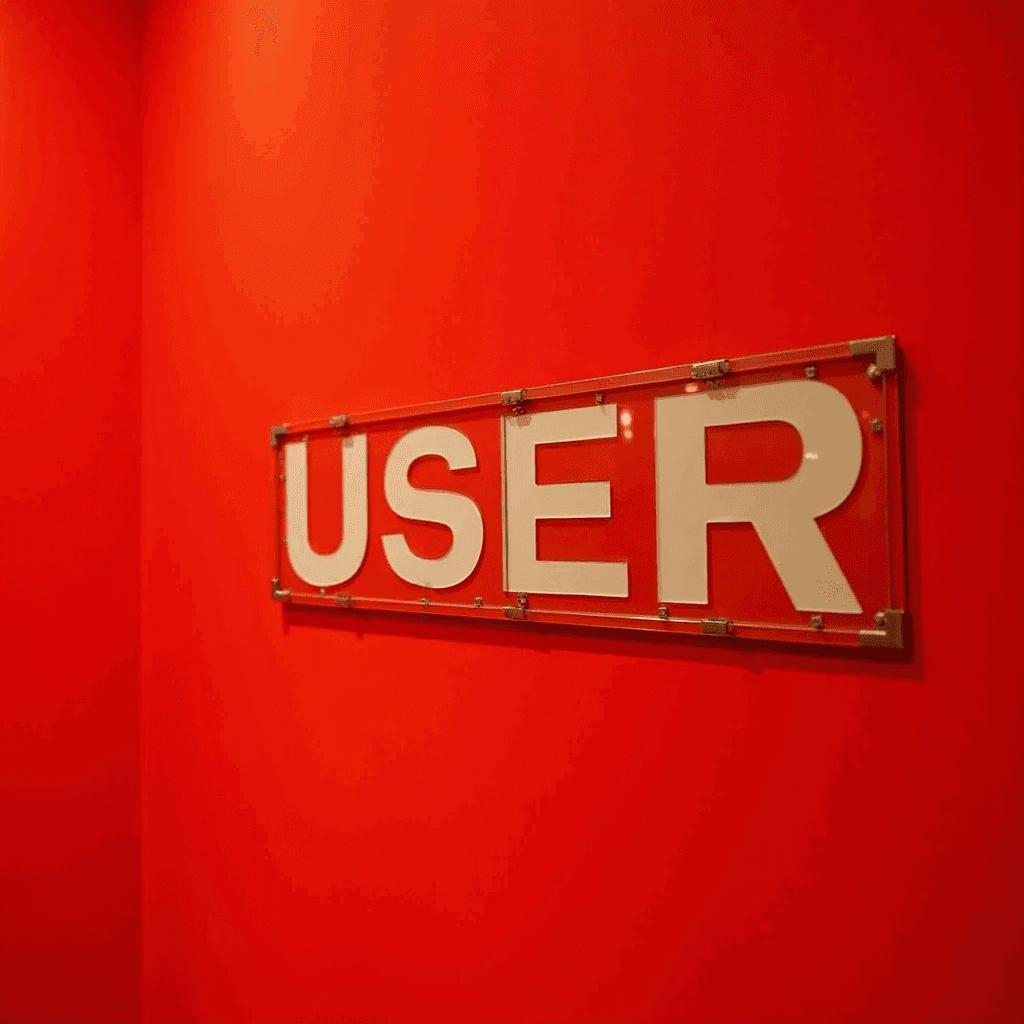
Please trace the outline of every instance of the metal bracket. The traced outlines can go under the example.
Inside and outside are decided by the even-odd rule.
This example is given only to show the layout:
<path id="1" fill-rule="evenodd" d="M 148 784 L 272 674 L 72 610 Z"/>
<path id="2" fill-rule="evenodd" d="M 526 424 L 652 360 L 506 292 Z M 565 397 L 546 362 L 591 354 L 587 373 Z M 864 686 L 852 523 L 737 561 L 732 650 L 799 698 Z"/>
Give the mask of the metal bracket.
<path id="1" fill-rule="evenodd" d="M 901 610 L 886 609 L 875 614 L 876 630 L 860 630 L 858 634 L 860 646 L 884 647 L 898 649 L 903 649 L 903 619 L 905 612 Z"/>
<path id="2" fill-rule="evenodd" d="M 729 373 L 730 367 L 728 360 L 723 359 L 721 360 L 714 360 L 691 364 L 691 376 L 695 379 L 707 379 L 717 377 Z"/>
<path id="3" fill-rule="evenodd" d="M 526 389 L 506 391 L 501 393 L 501 400 L 503 405 L 510 406 L 514 406 L 519 405 L 525 401 Z"/>
<path id="4" fill-rule="evenodd" d="M 288 423 L 270 427 L 270 444 L 271 448 L 277 448 L 279 445 L 279 438 L 283 435 L 287 434 L 288 430 Z"/>
<path id="5" fill-rule="evenodd" d="M 343 608 L 352 608 L 353 600 L 351 596 L 347 594 L 335 594 L 333 599 L 336 606 Z"/>
<path id="6" fill-rule="evenodd" d="M 344 428 L 348 423 L 348 416 L 343 414 L 341 414 L 329 417 L 328 423 L 331 428 L 338 429 Z"/>
<path id="7" fill-rule="evenodd" d="M 286 602 L 290 600 L 291 594 L 289 590 L 280 588 L 280 579 L 275 577 L 272 581 L 272 600 Z"/>
<path id="8" fill-rule="evenodd" d="M 503 609 L 505 616 L 510 619 L 526 619 L 527 613 L 528 594 L 524 593 L 518 593 L 518 604 L 514 606 L 505 606 Z"/>
<path id="9" fill-rule="evenodd" d="M 876 372 L 872 375 L 869 369 L 869 375 L 876 376 L 880 376 L 883 372 L 894 371 L 896 367 L 895 357 L 896 335 L 886 335 L 877 337 L 852 341 L 849 342 L 850 353 L 854 356 L 868 354 L 873 356 L 873 366 Z"/>
<path id="10" fill-rule="evenodd" d="M 728 635 L 731 633 L 733 624 L 731 620 L 726 618 L 705 618 L 701 620 L 702 633 L 712 635 Z"/>

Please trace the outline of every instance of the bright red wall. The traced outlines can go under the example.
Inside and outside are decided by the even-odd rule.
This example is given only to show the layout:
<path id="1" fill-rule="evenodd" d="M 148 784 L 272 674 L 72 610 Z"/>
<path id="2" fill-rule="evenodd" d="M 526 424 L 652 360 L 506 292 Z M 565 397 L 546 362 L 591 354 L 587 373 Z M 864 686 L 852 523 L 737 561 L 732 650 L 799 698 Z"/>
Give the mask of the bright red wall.
<path id="1" fill-rule="evenodd" d="M 144 67 L 143 478 L 143 1001 L 148 1021 L 1019 1021 L 1024 1015 L 1022 946 L 1021 435 L 1021 5 L 1014 3 L 823 3 L 323 5 L 319 21 L 283 0 L 257 57 L 249 1 L 151 5 Z M 478 627 L 292 612 L 271 601 L 270 424 L 703 358 L 830 342 L 897 331 L 905 353 L 914 656 L 903 662 L 704 642 L 670 644 L 503 626 Z"/>
<path id="2" fill-rule="evenodd" d="M 128 1021 L 140 1018 L 139 605 L 139 375 L 141 6 L 131 2 L 2 2 L 0 16 L 0 416 L 5 464 L 0 487 L 0 1021 Z"/>

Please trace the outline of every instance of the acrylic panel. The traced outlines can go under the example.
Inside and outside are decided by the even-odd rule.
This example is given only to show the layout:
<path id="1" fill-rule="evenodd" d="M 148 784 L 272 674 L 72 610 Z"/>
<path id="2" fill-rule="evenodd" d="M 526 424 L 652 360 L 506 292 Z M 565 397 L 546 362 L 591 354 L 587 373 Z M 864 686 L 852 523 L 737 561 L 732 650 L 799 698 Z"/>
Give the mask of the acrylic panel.
<path id="1" fill-rule="evenodd" d="M 532 622 L 851 646 L 903 647 L 905 598 L 904 529 L 897 352 L 893 336 L 797 350 L 711 361 L 363 414 L 339 414 L 326 420 L 271 428 L 275 465 L 274 520 L 278 569 L 271 589 L 276 600 L 351 611 L 402 612 L 442 619 L 451 616 L 507 619 L 515 629 Z"/>

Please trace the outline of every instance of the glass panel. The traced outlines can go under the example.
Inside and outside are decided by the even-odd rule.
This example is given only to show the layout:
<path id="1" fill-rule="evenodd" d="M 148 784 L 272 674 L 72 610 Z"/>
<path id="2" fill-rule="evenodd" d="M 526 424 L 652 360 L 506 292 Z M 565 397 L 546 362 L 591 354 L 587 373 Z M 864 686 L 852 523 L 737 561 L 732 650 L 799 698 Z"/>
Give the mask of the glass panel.
<path id="1" fill-rule="evenodd" d="M 691 365 L 420 407 L 291 428 L 277 435 L 278 595 L 296 603 L 411 612 L 433 616 L 458 615 L 851 645 L 865 642 L 860 631 L 879 632 L 877 613 L 905 607 L 905 583 L 898 394 L 896 371 L 867 373 L 872 354 L 852 356 L 846 344 L 731 361 L 729 373 L 708 377 Z"/>

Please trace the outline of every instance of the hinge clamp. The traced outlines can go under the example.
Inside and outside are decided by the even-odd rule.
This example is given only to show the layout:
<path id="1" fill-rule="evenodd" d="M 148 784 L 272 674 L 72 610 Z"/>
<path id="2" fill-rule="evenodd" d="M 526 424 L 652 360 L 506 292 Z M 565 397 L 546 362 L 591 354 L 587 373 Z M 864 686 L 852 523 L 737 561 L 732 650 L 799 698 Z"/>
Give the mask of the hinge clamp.
<path id="1" fill-rule="evenodd" d="M 729 635 L 732 630 L 733 624 L 731 620 L 727 618 L 703 618 L 701 621 L 702 633 L 710 635 Z"/>
<path id="2" fill-rule="evenodd" d="M 520 405 L 525 401 L 526 389 L 520 389 L 502 392 L 501 397 L 502 404 L 508 406 L 516 406 Z"/>
<path id="3" fill-rule="evenodd" d="M 875 620 L 877 628 L 872 630 L 860 630 L 858 634 L 860 646 L 884 647 L 903 650 L 904 644 L 903 618 L 906 613 L 902 610 L 887 609 L 876 613 Z"/>
<path id="4" fill-rule="evenodd" d="M 713 360 L 692 364 L 691 369 L 691 376 L 695 379 L 705 379 L 714 378 L 729 373 L 730 369 L 730 365 L 728 360 L 723 359 L 721 360 Z"/>
<path id="5" fill-rule="evenodd" d="M 280 578 L 274 578 L 272 581 L 272 600 L 286 602 L 290 600 L 291 594 L 289 590 L 280 588 Z"/>
<path id="6" fill-rule="evenodd" d="M 871 338 L 849 341 L 850 354 L 854 356 L 868 354 L 875 358 L 868 368 L 867 372 L 870 379 L 878 381 L 885 373 L 896 370 L 895 354 L 896 350 L 896 335 L 886 335 Z"/>
<path id="7" fill-rule="evenodd" d="M 328 423 L 331 428 L 338 429 L 344 428 L 348 423 L 348 415 L 340 414 L 329 417 Z"/>
<path id="8" fill-rule="evenodd" d="M 518 604 L 514 606 L 505 606 L 503 609 L 505 616 L 510 619 L 526 619 L 527 615 L 528 594 L 524 593 L 518 593 Z"/>

